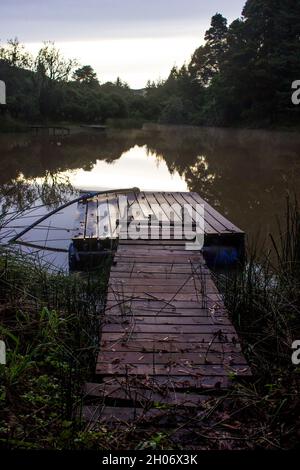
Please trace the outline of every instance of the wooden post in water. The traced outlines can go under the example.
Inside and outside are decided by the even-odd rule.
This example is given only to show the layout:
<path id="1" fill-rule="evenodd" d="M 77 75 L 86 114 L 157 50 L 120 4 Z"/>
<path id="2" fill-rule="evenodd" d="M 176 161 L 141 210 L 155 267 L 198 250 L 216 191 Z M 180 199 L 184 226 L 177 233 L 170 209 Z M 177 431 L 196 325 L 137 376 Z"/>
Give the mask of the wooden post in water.
<path id="1" fill-rule="evenodd" d="M 0 105 L 6 105 L 6 86 L 4 81 L 0 80 Z"/>

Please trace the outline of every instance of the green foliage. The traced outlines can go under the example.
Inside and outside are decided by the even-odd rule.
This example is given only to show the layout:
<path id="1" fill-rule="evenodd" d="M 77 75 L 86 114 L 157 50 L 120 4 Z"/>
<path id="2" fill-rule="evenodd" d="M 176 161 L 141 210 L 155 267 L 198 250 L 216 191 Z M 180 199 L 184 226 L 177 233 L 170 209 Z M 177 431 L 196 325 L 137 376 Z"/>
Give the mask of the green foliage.
<path id="1" fill-rule="evenodd" d="M 136 450 L 144 450 L 149 449 L 147 450 L 158 449 L 162 450 L 165 449 L 170 450 L 170 444 L 168 441 L 168 437 L 165 433 L 158 432 L 152 436 L 147 440 L 139 444 L 136 448 Z"/>
<path id="2" fill-rule="evenodd" d="M 228 26 L 225 18 L 219 14 L 213 16 L 210 27 L 205 34 L 205 44 L 196 49 L 188 65 L 179 70 L 173 67 L 168 80 L 157 85 L 148 83 L 147 93 L 151 100 L 159 106 L 158 119 L 166 123 L 199 124 L 223 126 L 241 126 L 266 127 L 284 124 L 295 124 L 299 122 L 300 112 L 291 102 L 291 84 L 300 74 L 299 48 L 300 8 L 299 2 L 288 0 L 248 0 L 244 8 L 242 18 L 234 21 Z"/>
<path id="3" fill-rule="evenodd" d="M 3 60 L 7 64 L 12 67 L 17 68 L 30 69 L 33 63 L 33 59 L 31 55 L 26 51 L 24 46 L 19 42 L 18 38 L 8 40 L 6 47 L 0 47 L 0 60 Z"/>
<path id="4" fill-rule="evenodd" d="M 217 14 L 212 17 L 210 29 L 205 34 L 205 46 L 200 46 L 193 55 L 189 67 L 192 78 L 199 80 L 201 84 L 205 85 L 209 84 L 213 77 L 220 72 L 220 67 L 224 60 L 227 47 L 227 36 L 228 30 L 227 25 L 227 21 L 221 14 Z"/>
<path id="5" fill-rule="evenodd" d="M 65 59 L 62 55 L 59 49 L 58 50 L 53 42 L 45 42 L 43 46 L 39 51 L 35 60 L 34 69 L 40 79 L 43 81 L 46 79 L 59 82 L 64 81 L 68 81 L 70 75 L 72 71 L 77 63 L 75 59 Z"/>
<path id="6" fill-rule="evenodd" d="M 57 449 L 74 447 L 74 440 L 80 430 L 77 413 L 81 403 L 81 389 L 83 382 L 89 379 L 94 370 L 98 341 L 100 315 L 103 304 L 108 272 L 104 266 L 95 280 L 89 276 L 85 277 L 72 277 L 62 274 L 50 274 L 29 259 L 22 259 L 10 253 L 1 252 L 0 257 L 0 298 L 1 302 L 0 337 L 6 342 L 7 356 L 7 366 L 0 366 L 0 423 L 0 447 L 26 449 L 36 448 Z"/>
<path id="7" fill-rule="evenodd" d="M 127 84 L 118 78 L 116 82 L 100 85 L 91 66 L 84 66 L 75 70 L 72 81 L 70 78 L 77 63 L 75 59 L 65 59 L 53 43 L 47 41 L 39 51 L 35 59 L 29 57 L 24 48 L 16 39 L 8 42 L 8 46 L 0 48 L 0 75 L 7 85 L 7 102 L 8 116 L 2 118 L 3 122 L 2 129 L 11 128 L 7 123 L 11 118 L 28 121 L 60 121 L 97 123 L 105 121 L 110 118 L 121 119 L 127 118 L 130 110 L 133 119 L 138 118 L 143 114 L 141 102 L 129 88 Z"/>

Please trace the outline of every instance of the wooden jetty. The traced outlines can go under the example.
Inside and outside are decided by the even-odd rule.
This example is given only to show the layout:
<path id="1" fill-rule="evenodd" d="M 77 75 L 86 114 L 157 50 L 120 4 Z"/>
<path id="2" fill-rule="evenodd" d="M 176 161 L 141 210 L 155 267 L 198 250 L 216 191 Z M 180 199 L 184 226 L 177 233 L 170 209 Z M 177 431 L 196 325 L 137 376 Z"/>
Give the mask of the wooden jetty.
<path id="1" fill-rule="evenodd" d="M 106 125 L 92 124 L 84 124 L 79 127 L 86 129 L 86 130 L 102 132 L 106 131 L 107 127 Z"/>
<path id="2" fill-rule="evenodd" d="M 248 377 L 252 374 L 242 352 L 238 337 L 204 256 L 205 249 L 210 250 L 216 245 L 218 250 L 235 249 L 238 257 L 243 257 L 244 234 L 195 193 L 165 193 L 141 192 L 129 196 L 127 210 L 136 205 L 131 220 L 140 221 L 141 233 L 148 232 L 150 219 L 157 222 L 152 239 L 122 239 L 124 227 L 106 210 L 108 223 L 100 225 L 99 207 L 110 202 L 113 195 L 102 198 L 94 198 L 80 204 L 77 234 L 73 241 L 78 250 L 97 250 L 97 243 L 109 239 L 118 239 L 109 281 L 106 306 L 102 319 L 101 338 L 96 368 L 96 382 L 86 384 L 86 395 L 100 401 L 101 405 L 84 406 L 84 415 L 87 420 L 118 421 L 129 421 L 137 416 L 144 417 L 149 415 L 149 408 L 155 415 L 154 402 L 180 406 L 197 406 L 204 400 L 207 393 L 229 387 L 233 378 Z M 168 218 L 169 212 L 164 209 L 165 218 L 157 210 L 177 202 L 180 206 L 187 202 L 196 208 L 199 203 L 205 206 L 204 219 L 205 241 L 202 250 L 190 251 L 186 249 L 186 240 L 179 231 L 182 218 L 180 210 L 171 222 Z M 167 229 L 167 222 L 171 223 L 171 234 Z"/>
<path id="3" fill-rule="evenodd" d="M 121 212 L 119 194 L 108 194 L 104 196 L 83 200 L 78 206 L 78 214 L 76 222 L 76 231 L 73 241 L 73 247 L 76 251 L 76 261 L 72 264 L 79 269 L 87 263 L 98 262 L 98 258 L 105 253 L 104 249 L 112 248 L 116 246 L 113 242 L 119 239 L 120 232 L 126 232 L 128 225 L 134 223 L 139 226 L 139 236 L 150 240 L 169 240 L 173 243 L 188 238 L 193 239 L 195 229 L 199 221 L 199 217 L 203 217 L 204 246 L 202 251 L 207 263 L 211 266 L 229 264 L 242 261 L 244 256 L 245 234 L 200 197 L 197 193 L 189 192 L 140 192 L 127 195 L 126 201 L 127 213 L 127 219 L 123 225 L 120 216 Z M 192 208 L 192 212 L 189 229 L 183 232 L 182 228 L 185 216 L 183 209 L 187 204 Z M 199 206 L 204 206 L 204 215 L 199 213 Z"/>

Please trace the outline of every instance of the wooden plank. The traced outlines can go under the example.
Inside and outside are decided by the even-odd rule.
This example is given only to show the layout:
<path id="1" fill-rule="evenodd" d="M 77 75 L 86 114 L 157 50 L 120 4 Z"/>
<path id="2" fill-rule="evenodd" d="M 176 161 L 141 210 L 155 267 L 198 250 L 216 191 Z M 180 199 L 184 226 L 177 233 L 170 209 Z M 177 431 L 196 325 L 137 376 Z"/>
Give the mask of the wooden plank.
<path id="1" fill-rule="evenodd" d="M 190 283 L 196 282 L 198 286 L 202 282 L 209 282 L 209 273 L 206 271 L 200 275 L 194 274 L 187 270 L 185 266 L 181 266 L 181 269 L 171 270 L 170 266 L 164 267 L 164 269 L 157 270 L 157 266 L 153 265 L 152 277 L 150 276 L 151 272 L 150 269 L 141 268 L 135 269 L 133 264 L 130 272 L 124 270 L 122 265 L 120 270 L 115 269 L 111 273 L 111 279 L 113 283 L 120 283 L 126 284 L 126 281 L 134 283 L 140 279 L 141 281 L 141 285 L 144 285 L 148 279 L 156 283 L 161 279 L 161 285 L 164 285 L 169 280 L 171 285 L 183 284 L 187 282 Z"/>
<path id="2" fill-rule="evenodd" d="M 144 353 L 151 352 L 149 353 L 157 352 L 158 354 L 163 353 L 179 353 L 183 354 L 188 353 L 206 353 L 207 351 L 214 352 L 230 353 L 235 352 L 241 352 L 241 347 L 239 343 L 222 342 L 221 343 L 217 337 L 214 342 L 195 342 L 191 341 L 186 343 L 182 342 L 178 343 L 175 341 L 156 341 L 153 338 L 145 340 L 132 340 L 129 342 L 124 343 L 111 340 L 111 341 L 102 341 L 103 348 L 102 352 L 107 352 L 111 351 L 116 353 L 121 352 L 135 352 Z"/>
<path id="3" fill-rule="evenodd" d="M 143 282 L 149 280 L 153 280 L 153 273 L 148 272 L 136 271 L 132 272 L 118 271 L 112 271 L 111 274 L 111 281 L 121 281 L 132 280 L 134 281 L 139 279 Z M 155 281 L 161 280 L 161 282 L 168 280 L 175 283 L 175 282 L 182 283 L 188 279 L 192 279 L 190 273 L 172 273 L 160 272 L 155 274 Z M 206 272 L 203 277 L 209 276 Z"/>
<path id="4" fill-rule="evenodd" d="M 150 296 L 156 298 L 157 300 L 161 299 L 169 301 L 172 299 L 179 300 L 203 301 L 214 296 L 221 300 L 217 291 L 208 289 L 203 292 L 199 286 L 196 290 L 194 286 L 187 287 L 184 285 L 178 286 L 174 285 L 166 286 L 133 286 L 129 286 L 117 284 L 110 284 L 108 291 L 108 299 L 111 299 L 110 294 L 113 294 L 113 298 L 117 297 L 117 298 L 122 300 L 124 294 L 124 300 L 134 298 L 139 298 L 146 299 Z"/>
<path id="5" fill-rule="evenodd" d="M 156 311 L 161 311 L 178 312 L 180 308 L 188 311 L 192 310 L 205 309 L 209 310 L 216 311 L 224 309 L 224 305 L 223 302 L 217 302 L 208 300 L 204 307 L 203 303 L 195 302 L 188 302 L 176 300 L 173 299 L 172 302 L 164 301 L 157 300 L 150 297 L 147 299 L 131 299 L 128 301 L 122 301 L 119 305 L 127 306 L 131 308 L 148 309 Z M 106 306 L 107 311 L 118 306 L 114 298 L 112 301 L 107 301 Z"/>
<path id="6" fill-rule="evenodd" d="M 138 276 L 148 278 L 150 273 L 158 279 L 164 278 L 165 279 L 171 279 L 176 277 L 178 279 L 184 279 L 187 275 L 190 277 L 195 274 L 191 272 L 191 267 L 183 264 L 179 265 L 161 265 L 158 263 L 152 263 L 148 265 L 144 263 L 133 264 L 125 263 L 119 263 L 119 264 L 111 268 L 111 273 L 112 277 L 117 278 L 126 277 L 135 278 Z"/>
<path id="7" fill-rule="evenodd" d="M 144 262 L 146 261 L 136 263 L 127 261 L 124 263 L 121 261 L 115 262 L 111 269 L 112 274 L 116 277 L 121 273 L 126 272 L 130 272 L 132 278 L 136 277 L 141 273 L 148 273 L 150 272 L 154 275 L 161 273 L 172 275 L 173 274 L 181 274 L 183 279 L 184 278 L 188 277 L 192 279 L 192 276 L 198 278 L 202 275 L 208 274 L 207 270 L 197 263 L 192 262 L 172 263 L 158 263 L 157 261 L 148 263 Z"/>
<path id="8" fill-rule="evenodd" d="M 135 245 L 126 244 L 120 243 L 118 247 L 118 252 L 121 253 L 126 252 L 130 253 L 134 253 L 137 248 L 140 252 L 143 248 L 146 253 L 153 252 L 160 252 L 164 253 L 169 252 L 176 252 L 180 253 L 185 252 L 185 240 L 182 245 L 175 244 L 171 245 L 167 244 L 167 243 L 172 241 L 166 240 L 164 245 L 157 245 L 161 241 L 155 240 L 156 246 L 155 244 L 150 243 L 154 241 L 148 240 L 144 241 L 144 244 L 139 243 L 139 240 L 137 240 Z M 126 240 L 121 240 L 124 241 Z"/>
<path id="9" fill-rule="evenodd" d="M 143 194 L 145 198 L 153 213 L 152 217 L 154 216 L 156 221 L 168 222 L 171 220 L 170 219 L 166 214 L 163 209 L 158 203 L 154 195 L 154 193 L 148 192 L 144 192 Z"/>
<path id="10" fill-rule="evenodd" d="M 131 196 L 130 194 L 128 198 L 127 196 L 128 202 L 128 214 L 129 218 L 128 223 L 131 219 L 137 222 L 139 222 L 143 225 L 147 227 L 149 218 L 148 217 L 148 210 L 146 206 L 140 204 L 139 199 L 137 194 L 134 194 L 131 200 Z"/>
<path id="11" fill-rule="evenodd" d="M 155 280 L 152 284 L 152 280 L 147 280 L 142 279 L 139 285 L 138 279 L 132 278 L 123 280 L 117 279 L 112 279 L 109 285 L 109 292 L 116 292 L 120 291 L 127 294 L 134 293 L 151 293 L 155 294 L 164 292 L 173 293 L 183 291 L 186 293 L 195 293 L 195 291 L 204 295 L 207 294 L 218 294 L 217 287 L 213 284 L 206 281 L 202 283 L 198 280 L 188 278 L 187 280 L 183 281 L 180 279 L 175 282 L 172 279 L 168 285 L 168 280 L 164 279 Z M 161 281 L 160 286 L 157 281 Z M 147 281 L 150 283 L 147 285 Z"/>
<path id="12" fill-rule="evenodd" d="M 178 272 L 177 273 L 173 272 L 159 271 L 161 272 L 154 272 L 138 270 L 133 270 L 130 272 L 122 270 L 119 271 L 116 269 L 110 272 L 110 277 L 112 281 L 117 280 L 136 280 L 140 279 L 141 281 L 149 279 L 153 280 L 155 274 L 155 280 L 168 280 L 172 281 L 183 282 L 188 279 L 192 279 L 193 275 L 189 272 L 182 273 Z M 209 271 L 206 269 L 203 273 L 203 268 L 201 274 L 202 278 L 209 277 Z"/>
<path id="13" fill-rule="evenodd" d="M 124 250 L 116 253 L 114 259 L 113 267 L 118 263 L 142 263 L 146 264 L 151 263 L 155 263 L 159 264 L 158 258 L 162 259 L 163 263 L 171 264 L 174 260 L 183 262 L 190 265 L 192 261 L 194 265 L 204 265 L 204 259 L 200 257 L 198 252 L 194 251 L 182 251 L 177 250 L 169 251 L 152 250 L 150 251 L 137 249 L 135 254 L 128 250 Z"/>
<path id="14" fill-rule="evenodd" d="M 116 275 L 110 280 L 110 285 L 116 288 L 121 287 L 134 290 L 134 288 L 139 288 L 139 290 L 143 290 L 148 287 L 154 290 L 167 290 L 171 287 L 173 289 L 182 287 L 187 289 L 185 290 L 193 289 L 199 291 L 204 291 L 212 293 L 217 293 L 219 292 L 213 280 L 207 275 L 196 275 L 190 274 L 188 275 L 184 275 L 179 278 L 161 279 L 155 278 L 150 280 L 148 279 L 139 278 L 139 276 L 131 276 L 131 278 L 125 279 Z"/>
<path id="15" fill-rule="evenodd" d="M 85 233 L 85 238 L 97 238 L 98 236 L 98 229 L 97 216 L 98 212 L 97 201 L 96 199 L 89 199 L 86 204 L 86 208 L 87 214 L 86 212 Z"/>
<path id="16" fill-rule="evenodd" d="M 196 232 L 196 228 L 190 227 L 186 227 L 183 231 L 182 224 L 171 225 L 168 220 L 164 219 L 160 222 L 155 220 L 149 224 L 146 220 L 141 220 L 136 218 L 131 220 L 136 223 L 133 225 L 131 223 L 131 234 L 132 232 L 136 235 L 134 239 L 132 235 L 127 237 L 128 240 L 147 240 L 147 239 L 155 241 L 154 235 L 161 236 L 165 237 L 165 240 L 174 239 L 179 241 L 183 240 L 188 239 L 192 240 L 198 232 Z M 121 237 L 123 241 L 127 239 L 125 236 L 127 230 L 126 226 L 122 225 L 122 230 L 125 234 Z M 151 232 L 152 238 L 149 235 Z M 133 226 L 134 231 L 132 229 Z"/>
<path id="17" fill-rule="evenodd" d="M 164 262 L 171 264 L 174 262 L 179 263 L 186 263 L 190 264 L 190 262 L 202 263 L 203 265 L 204 261 L 203 258 L 199 256 L 197 252 L 186 251 L 182 251 L 174 250 L 175 251 L 142 250 L 138 249 L 134 254 L 130 251 L 126 250 L 118 252 L 116 252 L 114 259 L 117 261 L 126 262 L 134 257 L 136 262 L 142 262 L 149 263 L 156 262 L 158 263 L 160 258 Z"/>
<path id="18" fill-rule="evenodd" d="M 182 218 L 180 208 L 173 206 L 169 203 L 168 198 L 166 198 L 164 193 L 157 192 L 155 193 L 151 193 L 156 200 L 158 205 L 164 208 L 164 213 L 165 213 L 168 220 L 172 223 L 178 223 L 182 224 Z M 179 204 L 176 205 L 180 206 Z M 175 199 L 174 202 L 175 204 Z"/>
<path id="19" fill-rule="evenodd" d="M 151 222 L 150 226 L 147 225 L 144 220 L 135 219 L 136 225 L 139 222 L 138 230 L 135 231 L 140 233 L 138 238 L 136 235 L 136 239 L 145 239 L 149 232 L 149 226 L 151 230 L 151 234 L 159 234 L 165 237 L 171 234 L 172 238 L 176 236 L 179 237 L 175 240 L 193 239 L 197 233 L 196 228 L 190 227 L 186 227 L 183 231 L 182 224 L 170 225 L 169 221 L 165 218 L 161 222 L 157 221 Z M 126 239 L 123 236 L 122 239 Z M 124 229 L 126 230 L 126 226 Z"/>
<path id="20" fill-rule="evenodd" d="M 215 232 L 219 233 L 219 234 L 224 232 L 225 231 L 225 227 L 224 226 L 218 219 L 214 218 L 208 210 L 208 206 L 207 204 L 205 205 L 203 201 L 196 201 L 192 196 L 190 193 L 182 193 L 182 196 L 185 201 L 193 207 L 194 207 L 197 213 L 201 215 L 202 215 L 202 213 L 198 208 L 197 210 L 197 205 L 203 205 L 204 207 L 205 232 L 206 232 L 208 227 L 211 227 Z"/>
<path id="21" fill-rule="evenodd" d="M 96 373 L 106 375 L 110 374 L 119 375 L 124 375 L 128 373 L 136 375 L 140 375 L 170 376 L 183 375 L 194 376 L 227 376 L 231 373 L 241 376 L 245 376 L 249 375 L 250 371 L 249 367 L 244 364 L 238 365 L 206 365 L 208 364 L 198 365 L 187 364 L 183 365 L 169 365 L 153 364 L 149 365 L 145 364 L 96 364 Z"/>
<path id="22" fill-rule="evenodd" d="M 160 193 L 160 197 L 168 203 L 173 208 L 177 215 L 177 220 L 179 220 L 181 224 L 183 220 L 182 215 L 182 208 L 181 204 L 178 203 L 174 197 L 175 196 L 171 193 L 163 192 L 165 193 Z"/>
<path id="23" fill-rule="evenodd" d="M 141 263 L 152 264 L 154 263 L 171 265 L 174 264 L 178 265 L 179 264 L 184 264 L 188 266 L 192 263 L 196 264 L 203 262 L 198 255 L 188 253 L 187 251 L 185 255 L 175 254 L 170 255 L 166 255 L 160 254 L 162 255 L 154 254 L 149 256 L 137 253 L 134 259 L 135 263 Z M 114 265 L 118 263 L 128 263 L 132 261 L 132 256 L 126 254 L 122 255 L 117 253 L 114 259 Z"/>
<path id="24" fill-rule="evenodd" d="M 182 292 L 185 294 L 201 294 L 204 288 L 205 294 L 219 294 L 216 286 L 204 284 L 202 285 L 191 282 L 188 283 L 186 282 L 178 284 L 173 284 L 163 283 L 160 285 L 156 284 L 158 283 L 152 284 L 150 282 L 148 286 L 146 283 L 140 285 L 137 283 L 131 284 L 116 282 L 110 282 L 108 289 L 108 292 L 117 293 L 131 294 L 146 293 L 150 293 L 154 295 L 164 293 L 169 293 L 176 294 Z"/>
<path id="25" fill-rule="evenodd" d="M 208 221 L 205 217 L 205 211 L 203 218 L 201 213 L 200 212 L 196 212 L 196 205 L 195 201 L 190 200 L 190 201 L 185 199 L 184 195 L 189 193 L 173 193 L 174 198 L 182 207 L 183 208 L 187 206 L 191 206 L 191 212 L 187 212 L 190 214 L 192 223 L 197 225 L 195 226 L 199 226 L 199 221 L 197 220 L 196 213 L 200 214 L 200 215 L 199 219 L 204 221 L 202 223 L 204 227 L 204 233 L 207 234 L 217 234 L 219 233 Z"/>
<path id="26" fill-rule="evenodd" d="M 134 312 L 136 314 L 147 315 L 147 311 L 149 315 L 157 314 L 170 315 L 207 316 L 220 316 L 227 313 L 227 312 L 223 303 L 215 303 L 208 300 L 203 306 L 203 300 L 200 304 L 195 302 L 189 303 L 174 300 L 171 302 L 159 302 L 159 301 L 149 299 L 148 301 L 134 300 L 125 301 L 117 305 L 114 301 L 106 303 L 106 313 L 114 313 L 120 311 L 120 306 L 122 311 Z"/>
<path id="27" fill-rule="evenodd" d="M 209 294 L 209 293 L 204 296 L 200 293 L 188 293 L 181 291 L 176 290 L 173 292 L 156 292 L 150 291 L 136 292 L 132 292 L 128 293 L 121 290 L 117 290 L 109 292 L 108 297 L 108 301 L 115 301 L 118 303 L 122 302 L 124 305 L 128 305 L 129 302 L 137 300 L 145 300 L 152 299 L 156 301 L 162 301 L 169 302 L 176 301 L 197 302 L 201 302 L 202 308 L 207 308 L 207 302 L 212 296 L 216 297 L 216 294 Z"/>
<path id="28" fill-rule="evenodd" d="M 156 279 L 157 280 L 162 278 L 164 276 L 158 276 L 158 274 L 166 274 L 166 269 L 162 272 L 163 271 L 155 271 L 157 266 L 160 265 L 157 263 L 153 265 L 153 270 L 152 272 L 140 270 L 136 270 L 132 272 L 124 271 L 124 269 L 118 270 L 118 264 L 118 263 L 111 268 L 111 275 L 113 279 L 123 279 L 129 277 L 133 279 L 141 279 L 141 274 L 145 274 L 145 278 L 152 278 L 152 280 Z M 197 271 L 188 271 L 180 273 L 170 272 L 168 279 L 177 279 L 177 281 L 189 279 L 197 279 L 200 277 L 198 276 L 211 278 L 209 270 L 202 265 L 196 264 Z M 134 261 L 131 265 L 131 268 L 135 266 Z M 170 266 L 163 266 L 166 268 L 170 268 Z M 124 267 L 120 262 L 119 266 Z M 186 268 L 181 265 L 180 267 Z M 147 263 L 145 263 L 148 267 Z M 194 267 L 194 265 L 191 266 Z"/>
<path id="29" fill-rule="evenodd" d="M 75 222 L 75 234 L 73 238 L 75 239 L 79 239 L 84 238 L 86 221 L 87 207 L 86 203 L 80 202 L 82 203 L 78 203 L 77 210 L 77 214 Z"/>
<path id="30" fill-rule="evenodd" d="M 101 202 L 99 199 L 98 204 L 98 233 L 100 238 L 110 238 L 112 237 L 111 224 L 108 206 L 108 202 L 107 199 L 101 199 Z"/>
<path id="31" fill-rule="evenodd" d="M 158 253 L 177 252 L 179 253 L 186 252 L 185 247 L 186 241 L 182 241 L 183 245 L 169 245 L 173 240 L 148 240 L 144 241 L 136 240 L 136 245 L 124 245 L 119 242 L 118 248 L 120 253 L 126 252 L 130 253 L 134 253 L 132 249 L 139 250 L 139 251 L 143 249 L 147 252 Z M 156 243 L 166 243 L 162 246 L 150 244 L 155 242 Z"/>
<path id="32" fill-rule="evenodd" d="M 213 280 L 208 275 L 201 276 L 199 273 L 199 276 L 187 273 L 178 278 L 162 279 L 153 278 L 147 279 L 139 278 L 139 276 L 133 275 L 129 278 L 125 279 L 118 276 L 120 275 L 115 273 L 109 284 L 111 291 L 116 291 L 121 290 L 124 292 L 147 292 L 151 291 L 156 293 L 161 292 L 176 292 L 184 289 L 184 292 L 189 293 L 201 292 L 205 296 L 205 293 L 214 294 L 220 294 Z"/>
<path id="33" fill-rule="evenodd" d="M 133 247 L 138 247 L 143 246 L 160 249 L 164 249 L 164 247 L 171 247 L 176 246 L 181 247 L 181 248 L 185 246 L 185 241 L 183 240 L 120 240 L 119 243 L 119 247 L 123 247 L 123 246 L 132 248 Z"/>
<path id="34" fill-rule="evenodd" d="M 213 319 L 210 321 L 215 321 L 222 320 L 223 317 L 227 318 L 227 312 L 225 309 L 221 310 L 221 309 L 214 311 L 212 308 L 209 312 L 207 308 L 197 309 L 176 309 L 174 310 L 166 308 L 162 310 L 159 308 L 151 308 L 151 304 L 148 309 L 146 308 L 140 308 L 134 305 L 127 309 L 118 308 L 118 306 L 110 309 L 107 309 L 105 319 L 107 315 L 108 321 L 110 316 L 118 316 L 120 315 L 126 319 L 128 317 L 130 318 L 133 314 L 137 319 L 139 315 L 145 318 L 145 322 L 149 321 L 155 314 L 155 318 L 163 316 L 170 319 L 170 322 L 174 316 L 175 318 L 179 315 L 183 322 L 187 316 L 187 322 L 190 318 L 191 323 L 198 320 L 200 324 L 202 319 Z"/>
<path id="35" fill-rule="evenodd" d="M 194 255 L 186 254 L 169 254 L 164 255 L 164 253 L 157 250 L 152 252 L 152 254 L 145 254 L 137 252 L 135 256 L 125 253 L 122 257 L 121 253 L 114 257 L 113 264 L 111 268 L 112 271 L 117 270 L 119 266 L 122 268 L 126 266 L 138 266 L 141 268 L 158 267 L 160 266 L 165 269 L 174 266 L 174 268 L 183 268 L 188 269 L 191 274 L 196 274 L 201 272 L 205 272 L 209 273 L 209 271 L 205 264 L 204 260 L 194 253 Z"/>
<path id="36" fill-rule="evenodd" d="M 239 353 L 234 352 L 230 353 L 217 352 L 213 352 L 208 349 L 207 351 L 199 352 L 200 353 L 192 352 L 181 353 L 171 352 L 166 353 L 148 352 L 103 352 L 98 355 L 97 362 L 99 365 L 104 364 L 154 364 L 190 365 L 198 365 L 211 364 L 218 365 L 222 364 L 229 365 L 247 365 L 245 358 Z"/>
<path id="37" fill-rule="evenodd" d="M 119 208 L 118 203 L 116 198 L 117 196 L 115 193 L 111 195 L 109 194 L 106 195 L 106 201 L 108 213 L 108 222 L 109 234 L 109 238 L 113 238 L 117 236 L 117 221 L 119 218 Z"/>
<path id="38" fill-rule="evenodd" d="M 153 278 L 152 276 L 151 280 L 137 277 L 132 277 L 128 279 L 125 278 L 113 277 L 110 278 L 110 285 L 115 286 L 121 285 L 130 286 L 141 286 L 139 287 L 147 286 L 149 287 L 160 286 L 165 288 L 167 286 L 182 286 L 198 288 L 202 287 L 202 284 L 205 283 L 205 287 L 213 290 L 214 292 L 217 288 L 210 276 L 207 275 L 200 279 L 198 277 L 191 275 L 185 275 L 180 278 L 162 279 Z"/>
<path id="39" fill-rule="evenodd" d="M 217 390 L 227 388 L 231 385 L 232 382 L 230 378 L 226 376 L 207 376 L 203 377 L 183 375 L 178 375 L 173 377 L 169 376 L 157 376 L 149 375 L 144 377 L 140 376 L 138 377 L 139 385 L 146 388 L 161 387 L 182 391 L 183 390 L 211 390 L 215 389 Z M 115 378 L 110 375 L 108 376 L 103 376 L 103 383 L 113 384 L 116 383 L 121 384 L 125 387 L 131 382 L 128 376 L 120 376 Z"/>
<path id="40" fill-rule="evenodd" d="M 226 230 L 227 232 L 234 233 L 243 233 L 241 230 L 226 218 L 219 212 L 216 210 L 209 204 L 201 198 L 199 194 L 195 192 L 191 192 L 190 194 L 193 199 L 198 203 L 200 204 L 204 204 L 205 208 L 205 211 L 211 216 L 220 222 Z"/>
<path id="41" fill-rule="evenodd" d="M 174 315 L 170 316 L 154 315 L 144 315 L 138 316 L 135 314 L 124 318 L 120 313 L 117 315 L 109 313 L 103 318 L 103 324 L 107 324 L 116 323 L 114 324 L 122 323 L 126 324 L 126 322 L 134 321 L 136 325 L 142 324 L 161 325 L 215 325 L 219 326 L 224 325 L 231 325 L 229 318 L 225 317 L 219 317 L 214 319 L 210 316 L 188 316 Z"/>
<path id="42" fill-rule="evenodd" d="M 145 333 L 175 334 L 185 334 L 190 333 L 197 334 L 208 333 L 217 334 L 219 333 L 224 335 L 229 334 L 235 334 L 235 329 L 231 326 L 222 325 L 204 324 L 193 325 L 181 324 L 158 324 L 160 325 L 153 324 L 149 324 L 135 323 L 134 321 L 133 325 L 120 324 L 116 323 L 109 323 L 102 326 L 102 333 L 112 332 L 117 333 L 119 332 L 124 333 L 128 331 L 136 333 L 140 332 Z"/>
<path id="43" fill-rule="evenodd" d="M 149 220 L 149 216 L 155 215 L 149 204 L 145 195 L 145 193 L 141 192 L 137 194 L 136 195 L 136 200 L 140 207 L 145 217 Z"/>
<path id="44" fill-rule="evenodd" d="M 125 343 L 132 340 L 137 341 L 137 339 L 140 341 L 149 340 L 154 342 L 159 341 L 173 341 L 179 344 L 180 343 L 188 344 L 190 342 L 216 343 L 219 338 L 219 342 L 230 343 L 234 342 L 238 342 L 237 334 L 227 334 L 222 341 L 216 334 L 210 333 L 198 333 L 196 332 L 192 334 L 191 333 L 169 334 L 165 333 L 163 334 L 158 332 L 154 333 L 129 332 L 127 333 L 110 333 L 102 333 L 101 338 L 101 342 L 108 341 L 122 341 Z"/>
<path id="45" fill-rule="evenodd" d="M 200 257 L 198 253 L 192 252 L 184 249 L 179 249 L 176 247 L 167 249 L 167 248 L 159 250 L 158 249 L 139 247 L 134 249 L 130 249 L 122 247 L 119 247 L 116 256 L 120 258 L 123 257 L 134 256 L 179 256 L 188 258 L 192 255 L 196 257 Z"/>
<path id="46" fill-rule="evenodd" d="M 144 301 L 150 299 L 156 301 L 161 301 L 170 302 L 174 301 L 193 302 L 197 302 L 199 303 L 205 301 L 210 300 L 214 302 L 220 302 L 223 300 L 219 294 L 213 294 L 207 293 L 205 297 L 200 299 L 201 295 L 197 293 L 191 293 L 191 294 L 183 292 L 168 293 L 164 292 L 158 293 L 149 292 L 139 293 L 134 293 L 128 294 L 120 291 L 116 291 L 113 293 L 109 292 L 107 296 L 107 300 L 110 301 L 124 302 L 134 300 L 139 300 Z"/>

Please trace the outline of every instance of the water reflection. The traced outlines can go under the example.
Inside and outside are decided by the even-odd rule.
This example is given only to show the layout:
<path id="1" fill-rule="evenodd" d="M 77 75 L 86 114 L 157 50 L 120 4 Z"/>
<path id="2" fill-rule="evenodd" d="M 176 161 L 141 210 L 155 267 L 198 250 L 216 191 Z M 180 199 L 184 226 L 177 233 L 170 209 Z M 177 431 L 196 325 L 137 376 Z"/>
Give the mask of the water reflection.
<path id="1" fill-rule="evenodd" d="M 146 145 L 142 146 L 135 145 L 129 150 L 124 152 L 120 158 L 108 164 L 106 161 L 98 160 L 94 166 L 92 171 L 80 170 L 73 172 L 66 172 L 65 174 L 70 180 L 75 187 L 86 190 L 101 189 L 106 189 L 138 186 L 140 189 L 150 191 L 159 191 L 163 189 L 167 191 L 188 191 L 188 186 L 184 179 L 175 171 L 171 174 L 165 161 L 157 156 L 156 154 L 149 151 Z"/>
<path id="2" fill-rule="evenodd" d="M 74 192 L 74 188 L 67 176 L 57 173 L 46 172 L 46 176 L 31 180 L 26 180 L 22 174 L 6 183 L 2 184 L 0 187 L 0 200 L 2 213 L 7 213 L 12 208 L 21 211 L 31 208 L 37 201 L 49 209 L 57 207 L 67 201 Z"/>
<path id="3" fill-rule="evenodd" d="M 180 191 L 189 189 L 198 193 L 252 237 L 259 231 L 265 236 L 276 229 L 275 216 L 283 217 L 286 191 L 295 192 L 299 198 L 300 166 L 300 135 L 293 133 L 205 128 L 192 128 L 151 126 L 142 130 L 123 131 L 111 130 L 106 135 L 82 134 L 72 135 L 61 140 L 42 137 L 36 138 L 29 135 L 0 135 L 0 196 L 5 209 L 14 206 L 24 209 L 26 205 L 30 206 L 38 199 L 49 208 L 59 204 L 71 197 L 74 188 L 99 189 L 113 187 L 138 186 L 142 189 Z"/>

